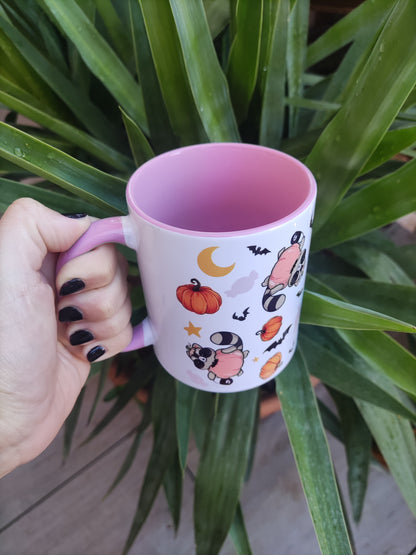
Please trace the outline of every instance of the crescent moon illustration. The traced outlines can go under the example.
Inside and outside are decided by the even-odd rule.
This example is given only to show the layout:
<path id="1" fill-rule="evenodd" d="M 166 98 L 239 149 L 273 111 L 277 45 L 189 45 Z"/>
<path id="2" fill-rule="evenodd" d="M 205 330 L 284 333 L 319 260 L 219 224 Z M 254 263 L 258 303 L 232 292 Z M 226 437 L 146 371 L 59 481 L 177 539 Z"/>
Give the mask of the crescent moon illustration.
<path id="1" fill-rule="evenodd" d="M 215 264 L 212 260 L 212 254 L 218 247 L 208 247 L 200 252 L 197 258 L 198 264 L 201 270 L 206 274 L 213 277 L 222 277 L 230 273 L 235 267 L 235 263 L 229 266 L 225 267 L 221 267 Z"/>

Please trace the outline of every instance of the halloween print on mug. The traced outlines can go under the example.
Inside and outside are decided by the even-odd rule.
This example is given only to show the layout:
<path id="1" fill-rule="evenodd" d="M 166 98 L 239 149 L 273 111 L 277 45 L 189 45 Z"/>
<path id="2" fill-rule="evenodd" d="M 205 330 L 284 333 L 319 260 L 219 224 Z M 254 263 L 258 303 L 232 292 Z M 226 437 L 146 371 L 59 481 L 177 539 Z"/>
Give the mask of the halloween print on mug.
<path id="1" fill-rule="evenodd" d="M 284 288 L 298 285 L 304 271 L 306 258 L 306 251 L 303 247 L 305 240 L 305 235 L 300 231 L 296 231 L 291 238 L 291 244 L 288 248 L 283 248 L 279 251 L 277 260 L 269 276 L 267 276 L 261 285 L 266 288 L 263 297 L 263 308 L 269 312 L 273 312 L 279 309 L 284 303 L 286 298 L 285 294 L 279 294 Z"/>
<path id="2" fill-rule="evenodd" d="M 207 377 L 213 381 L 219 378 L 220 385 L 232 385 L 234 376 L 241 376 L 243 373 L 243 363 L 249 352 L 243 349 L 243 343 L 240 337 L 236 334 L 226 331 L 222 331 L 211 334 L 210 341 L 216 345 L 223 346 L 228 345 L 228 347 L 216 350 L 210 347 L 203 347 L 196 343 L 186 345 L 186 353 L 193 362 L 197 369 L 207 371 Z"/>
<path id="3" fill-rule="evenodd" d="M 196 313 L 200 315 L 205 314 L 212 314 L 218 311 L 222 303 L 222 299 L 219 293 L 207 286 L 202 286 L 200 282 L 196 279 L 190 279 L 191 283 L 189 284 L 179 286 L 176 291 L 177 300 L 188 310 Z"/>

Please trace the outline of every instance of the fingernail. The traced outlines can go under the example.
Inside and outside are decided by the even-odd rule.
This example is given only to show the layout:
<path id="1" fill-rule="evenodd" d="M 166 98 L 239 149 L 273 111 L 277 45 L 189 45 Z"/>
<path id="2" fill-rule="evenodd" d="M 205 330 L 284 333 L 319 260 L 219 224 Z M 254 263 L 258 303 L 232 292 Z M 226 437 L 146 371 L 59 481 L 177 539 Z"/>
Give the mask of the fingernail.
<path id="1" fill-rule="evenodd" d="M 63 216 L 74 219 L 78 219 L 83 218 L 87 216 L 87 214 L 83 213 L 64 213 Z"/>
<path id="2" fill-rule="evenodd" d="M 60 322 L 72 322 L 76 321 L 81 320 L 83 319 L 83 315 L 81 311 L 75 307 L 69 306 L 63 308 L 59 311 L 58 316 Z"/>
<path id="3" fill-rule="evenodd" d="M 81 330 L 78 330 L 72 334 L 71 335 L 69 339 L 70 340 L 70 344 L 74 346 L 83 344 L 93 340 L 94 338 L 93 334 L 87 330 Z"/>
<path id="4" fill-rule="evenodd" d="M 81 290 L 85 288 L 85 282 L 78 278 L 74 278 L 64 283 L 61 288 L 59 294 L 62 296 L 72 294 Z"/>
<path id="5" fill-rule="evenodd" d="M 89 362 L 93 362 L 103 355 L 104 355 L 106 351 L 105 350 L 102 346 L 98 345 L 90 350 L 87 355 L 87 358 Z"/>

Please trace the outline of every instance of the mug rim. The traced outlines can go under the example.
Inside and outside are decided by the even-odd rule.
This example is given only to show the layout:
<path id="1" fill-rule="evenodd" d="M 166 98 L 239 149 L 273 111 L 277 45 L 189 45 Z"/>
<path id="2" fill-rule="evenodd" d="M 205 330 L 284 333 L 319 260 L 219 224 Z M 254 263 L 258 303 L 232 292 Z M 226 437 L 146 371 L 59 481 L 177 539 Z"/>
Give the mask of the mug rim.
<path id="1" fill-rule="evenodd" d="M 161 153 L 147 161 L 137 168 L 129 178 L 126 189 L 126 197 L 129 210 L 153 226 L 178 234 L 197 237 L 239 237 L 259 233 L 277 228 L 293 221 L 296 217 L 301 215 L 310 207 L 314 204 L 317 193 L 317 184 L 314 176 L 307 166 L 294 157 L 288 154 L 273 148 L 249 143 L 231 142 L 212 142 L 208 143 L 200 143 L 181 147 Z M 268 223 L 259 226 L 231 231 L 209 231 L 193 230 L 168 224 L 151 216 L 144 211 L 137 203 L 133 192 L 137 178 L 148 166 L 165 158 L 181 155 L 185 151 L 204 149 L 205 150 L 219 148 L 234 148 L 251 150 L 268 151 L 272 152 L 296 165 L 304 174 L 308 185 L 308 192 L 305 199 L 301 202 L 297 208 L 285 216 Z"/>

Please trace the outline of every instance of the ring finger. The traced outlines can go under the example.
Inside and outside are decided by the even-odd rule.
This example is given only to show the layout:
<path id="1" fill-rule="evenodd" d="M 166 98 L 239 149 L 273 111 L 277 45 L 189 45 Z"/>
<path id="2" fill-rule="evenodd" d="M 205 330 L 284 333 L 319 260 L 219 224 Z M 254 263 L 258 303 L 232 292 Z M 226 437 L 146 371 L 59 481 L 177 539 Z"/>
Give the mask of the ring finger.
<path id="1" fill-rule="evenodd" d="M 94 341 L 79 347 L 73 347 L 79 349 L 79 357 L 86 359 L 91 363 L 98 359 L 103 360 L 111 357 L 120 352 L 130 343 L 132 336 L 132 329 L 130 323 L 125 329 L 120 331 L 119 335 L 100 341 Z"/>
<path id="2" fill-rule="evenodd" d="M 71 345 L 74 346 L 82 345 L 95 340 L 104 340 L 116 336 L 129 325 L 131 313 L 131 302 L 129 297 L 126 297 L 124 302 L 120 308 L 109 318 L 97 321 L 86 320 L 69 324 L 66 330 L 67 336 Z"/>

